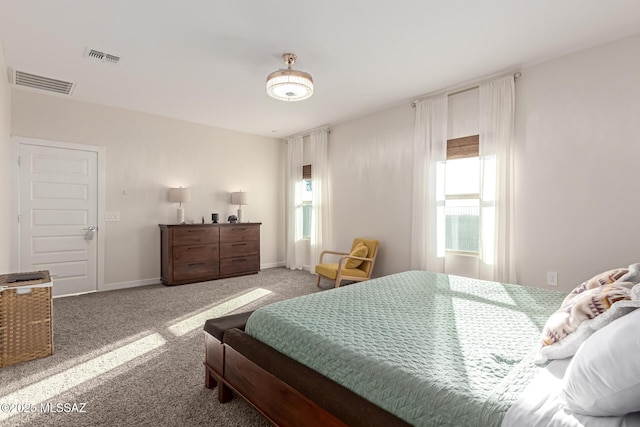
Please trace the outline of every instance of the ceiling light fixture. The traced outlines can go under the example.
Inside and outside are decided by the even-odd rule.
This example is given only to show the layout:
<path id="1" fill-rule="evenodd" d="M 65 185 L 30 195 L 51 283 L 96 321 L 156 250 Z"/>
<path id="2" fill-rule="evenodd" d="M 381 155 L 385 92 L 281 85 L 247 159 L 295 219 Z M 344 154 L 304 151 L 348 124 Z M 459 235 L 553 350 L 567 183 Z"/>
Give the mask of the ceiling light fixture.
<path id="1" fill-rule="evenodd" d="M 270 74 L 267 78 L 266 88 L 268 95 L 276 99 L 286 101 L 298 101 L 306 99 L 312 96 L 313 92 L 313 80 L 310 74 L 300 71 L 294 70 L 291 68 L 297 57 L 294 53 L 286 53 L 281 56 L 289 68 L 276 71 Z"/>

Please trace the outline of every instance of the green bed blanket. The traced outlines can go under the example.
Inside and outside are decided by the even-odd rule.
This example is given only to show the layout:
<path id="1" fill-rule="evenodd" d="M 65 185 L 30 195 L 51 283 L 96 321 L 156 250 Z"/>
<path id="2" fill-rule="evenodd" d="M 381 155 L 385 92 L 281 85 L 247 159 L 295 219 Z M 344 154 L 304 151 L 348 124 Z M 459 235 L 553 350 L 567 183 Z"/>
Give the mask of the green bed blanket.
<path id="1" fill-rule="evenodd" d="M 272 304 L 259 309 L 247 320 L 246 333 L 320 373 L 415 426 L 497 426 L 531 379 L 535 369 L 532 361 L 542 328 L 549 315 L 561 304 L 564 294 L 556 291 L 491 282 L 421 271 L 409 271 Z"/>

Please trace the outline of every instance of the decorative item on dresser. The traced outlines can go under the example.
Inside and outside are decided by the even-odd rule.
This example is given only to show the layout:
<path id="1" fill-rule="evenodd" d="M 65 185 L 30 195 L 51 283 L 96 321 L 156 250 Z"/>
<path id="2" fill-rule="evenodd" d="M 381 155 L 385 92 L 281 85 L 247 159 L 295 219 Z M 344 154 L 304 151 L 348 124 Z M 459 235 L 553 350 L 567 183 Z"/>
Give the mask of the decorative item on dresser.
<path id="1" fill-rule="evenodd" d="M 231 204 L 238 204 L 237 215 L 237 222 L 243 222 L 244 220 L 243 215 L 242 206 L 248 204 L 248 193 L 241 191 L 237 192 L 231 192 Z"/>
<path id="2" fill-rule="evenodd" d="M 161 232 L 161 282 L 166 285 L 177 285 L 257 273 L 260 269 L 260 223 L 244 223 L 237 224 L 159 225 Z"/>
<path id="3" fill-rule="evenodd" d="M 169 193 L 169 202 L 179 203 L 179 206 L 177 210 L 177 224 L 185 224 L 184 210 L 182 207 L 182 202 L 190 202 L 191 198 L 191 194 L 190 189 L 181 187 L 177 188 L 170 188 Z"/>

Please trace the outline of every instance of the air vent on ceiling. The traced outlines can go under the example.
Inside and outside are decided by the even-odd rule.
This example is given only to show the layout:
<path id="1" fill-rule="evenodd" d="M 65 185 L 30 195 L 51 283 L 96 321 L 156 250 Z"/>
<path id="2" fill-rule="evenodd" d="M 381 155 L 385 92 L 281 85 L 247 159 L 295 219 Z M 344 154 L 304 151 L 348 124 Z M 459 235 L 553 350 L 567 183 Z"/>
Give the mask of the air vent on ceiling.
<path id="1" fill-rule="evenodd" d="M 75 83 L 60 80 L 16 70 L 11 70 L 12 83 L 18 86 L 22 86 L 61 94 L 70 95 L 75 87 Z"/>
<path id="2" fill-rule="evenodd" d="M 98 50 L 92 49 L 87 48 L 85 56 L 90 59 L 96 61 L 102 62 L 115 65 L 119 64 L 120 60 L 120 56 L 103 52 Z"/>

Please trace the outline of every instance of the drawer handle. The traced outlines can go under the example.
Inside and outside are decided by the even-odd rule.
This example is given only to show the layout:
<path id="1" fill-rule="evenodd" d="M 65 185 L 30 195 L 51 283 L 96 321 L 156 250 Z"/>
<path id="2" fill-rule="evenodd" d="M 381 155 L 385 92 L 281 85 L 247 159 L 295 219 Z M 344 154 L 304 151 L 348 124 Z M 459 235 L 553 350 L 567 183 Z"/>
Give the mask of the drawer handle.
<path id="1" fill-rule="evenodd" d="M 205 247 L 206 246 L 202 245 L 200 246 L 195 246 L 187 247 L 187 250 L 201 249 Z"/>
<path id="2" fill-rule="evenodd" d="M 231 231 L 236 232 L 240 231 L 244 231 L 248 229 L 245 228 L 232 228 Z"/>
<path id="3" fill-rule="evenodd" d="M 190 229 L 186 231 L 190 233 L 193 232 L 203 232 L 207 230 L 204 229 Z"/>
<path id="4" fill-rule="evenodd" d="M 187 264 L 190 266 L 188 267 L 192 267 L 204 265 L 206 264 L 203 262 L 199 263 L 193 263 Z"/>
<path id="5" fill-rule="evenodd" d="M 232 244 L 232 246 L 246 246 L 246 243 L 235 243 L 237 244 Z"/>

